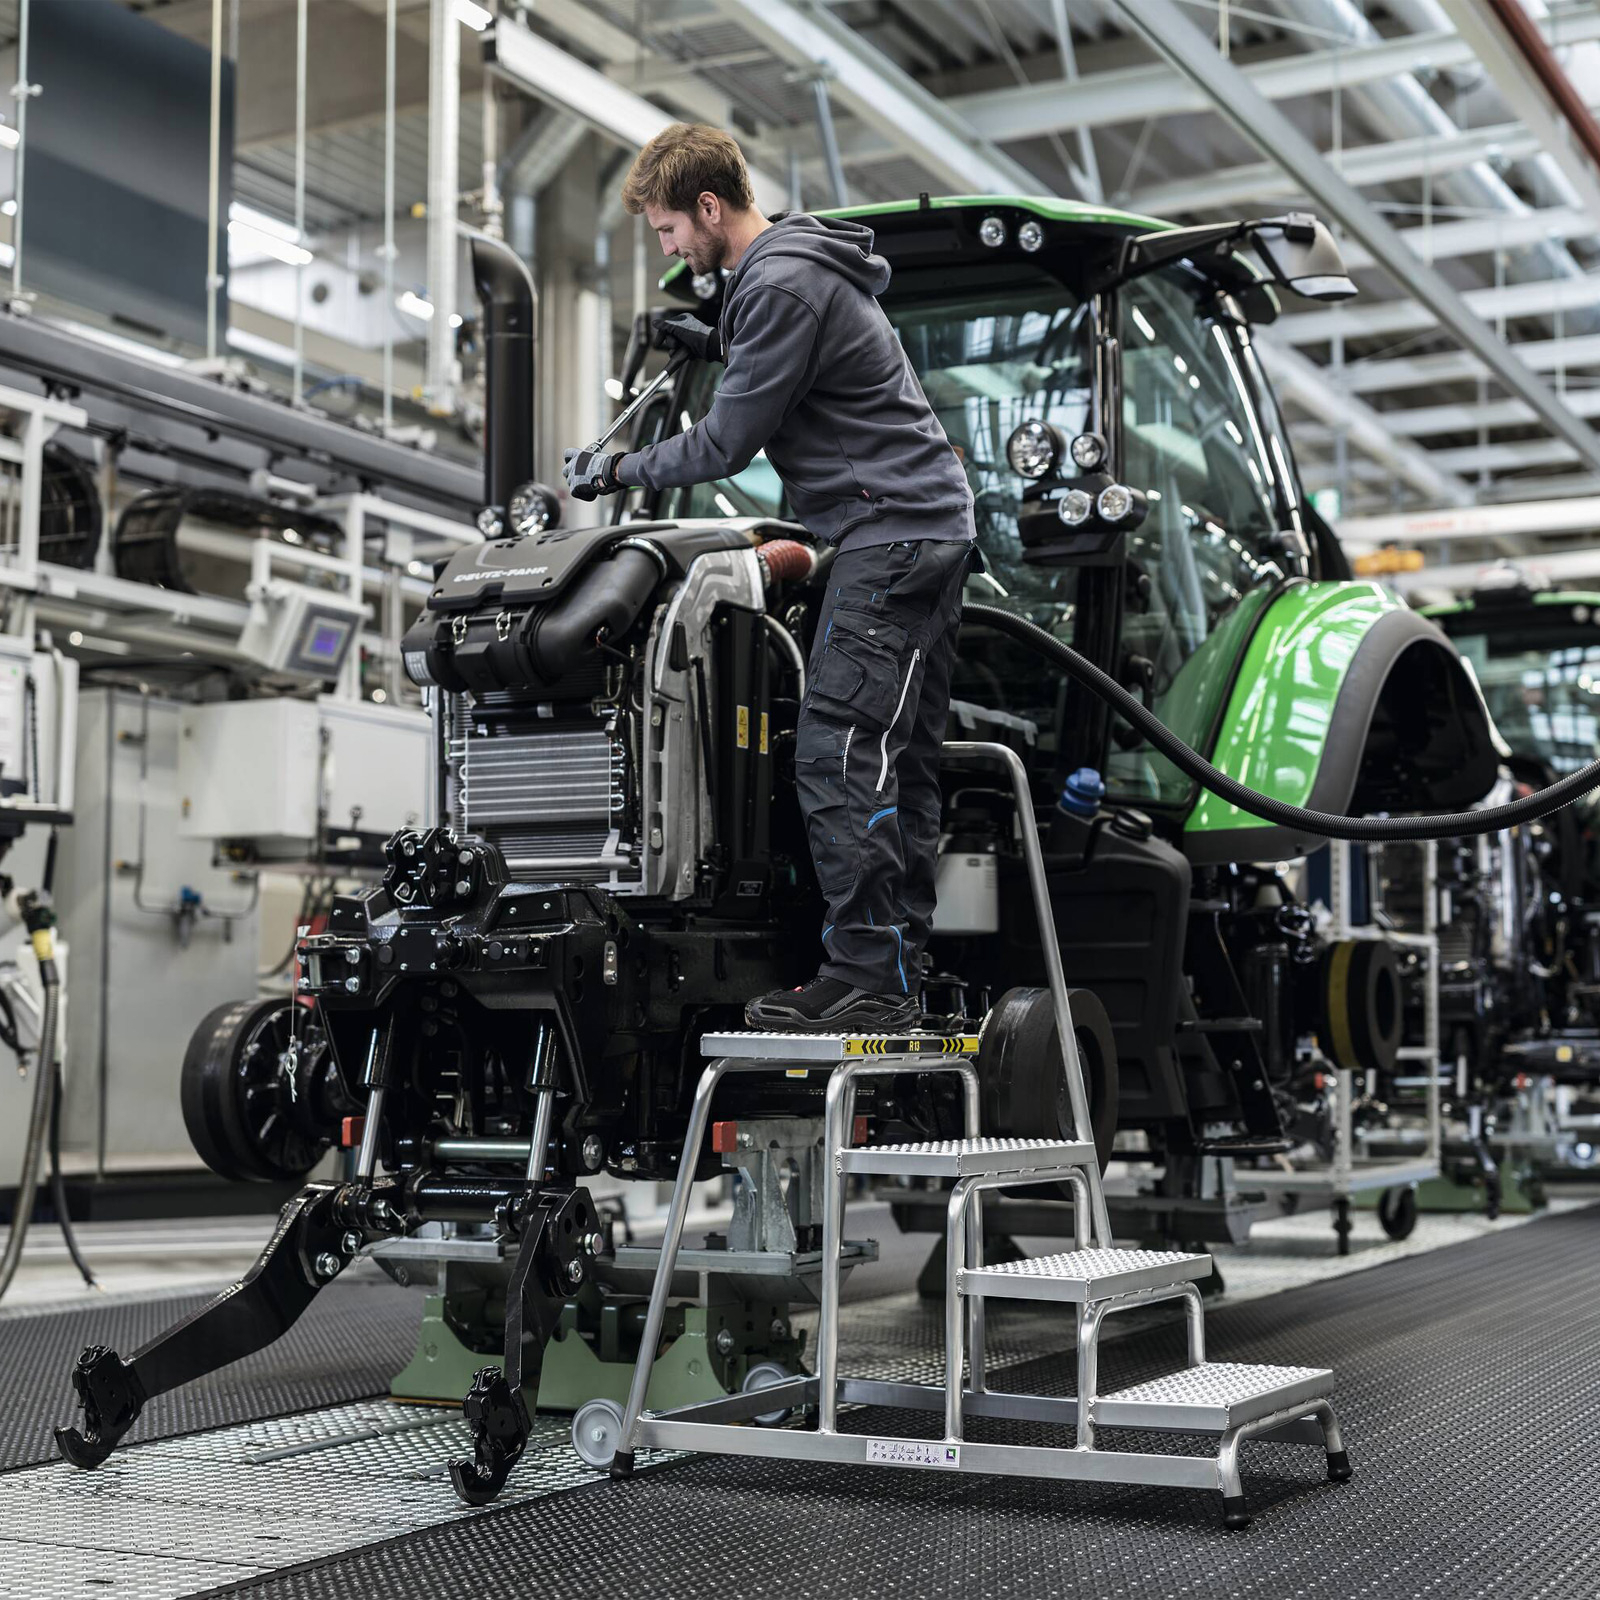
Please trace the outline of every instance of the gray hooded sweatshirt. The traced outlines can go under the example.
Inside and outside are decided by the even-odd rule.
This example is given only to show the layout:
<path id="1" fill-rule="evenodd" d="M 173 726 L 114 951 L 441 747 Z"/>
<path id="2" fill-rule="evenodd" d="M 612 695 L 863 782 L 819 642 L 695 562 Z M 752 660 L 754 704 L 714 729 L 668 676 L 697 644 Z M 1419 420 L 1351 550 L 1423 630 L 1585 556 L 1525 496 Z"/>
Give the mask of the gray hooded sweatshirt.
<path id="1" fill-rule="evenodd" d="M 726 287 L 720 331 L 727 356 L 726 371 L 708 415 L 687 431 L 624 457 L 616 466 L 619 481 L 656 490 L 702 483 L 739 474 L 762 449 L 785 486 L 794 516 L 818 539 L 847 549 L 908 539 L 973 539 L 973 498 L 963 470 L 876 298 L 889 285 L 890 265 L 873 251 L 873 232 L 855 221 L 790 214 L 775 219 L 749 246 Z"/>

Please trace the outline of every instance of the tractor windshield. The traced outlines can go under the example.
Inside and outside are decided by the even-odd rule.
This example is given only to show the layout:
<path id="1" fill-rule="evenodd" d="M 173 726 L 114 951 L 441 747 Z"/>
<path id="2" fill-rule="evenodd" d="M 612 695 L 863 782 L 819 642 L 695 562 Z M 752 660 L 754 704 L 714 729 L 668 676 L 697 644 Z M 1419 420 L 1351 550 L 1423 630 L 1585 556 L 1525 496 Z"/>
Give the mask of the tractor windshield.
<path id="1" fill-rule="evenodd" d="M 1203 742 L 1215 720 L 1253 617 L 1283 573 L 1275 552 L 1294 494 L 1286 447 L 1242 329 L 1202 314 L 1191 275 L 1176 267 L 1138 279 L 1123 290 L 1122 384 L 1125 479 L 1150 497 L 1150 515 L 1128 541 L 1131 583 L 1139 591 L 1122 624 L 1125 655 L 1147 660 L 1147 699 L 1157 714 L 1190 742 Z M 1011 433 L 1024 420 L 1045 419 L 1070 439 L 1090 426 L 1094 386 L 1090 306 L 1057 278 L 1042 273 L 1010 288 L 891 297 L 884 302 L 934 410 L 963 462 L 975 496 L 978 539 L 989 570 L 969 582 L 969 598 L 1009 606 L 1070 643 L 1077 629 L 1078 569 L 1025 562 L 1017 524 L 1025 482 L 1009 468 L 1004 448 Z M 1048 759 L 1056 747 L 1062 682 L 1019 644 L 996 638 L 958 664 L 954 695 L 1037 723 L 1040 755 Z M 656 514 L 683 516 L 783 514 L 782 487 L 763 456 L 737 478 L 666 494 Z M 1112 749 L 1107 780 L 1114 793 L 1160 804 L 1187 804 L 1191 782 L 1142 745 Z M 682 427 L 708 407 L 719 369 L 709 369 L 689 392 Z"/>
<path id="2" fill-rule="evenodd" d="M 1558 777 L 1581 769 L 1600 756 L 1600 636 L 1600 629 L 1568 630 L 1546 624 L 1537 631 L 1451 633 L 1462 656 L 1473 665 L 1497 728 L 1515 752 L 1539 759 Z"/>

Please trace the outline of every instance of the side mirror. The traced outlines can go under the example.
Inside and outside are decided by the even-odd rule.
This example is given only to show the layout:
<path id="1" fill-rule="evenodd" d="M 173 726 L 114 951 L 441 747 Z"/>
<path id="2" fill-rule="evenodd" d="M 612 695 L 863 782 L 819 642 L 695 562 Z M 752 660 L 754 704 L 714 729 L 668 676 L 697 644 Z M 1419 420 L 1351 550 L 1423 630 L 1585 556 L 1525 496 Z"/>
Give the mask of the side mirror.
<path id="1" fill-rule="evenodd" d="M 1335 303 L 1356 297 L 1358 290 L 1348 275 L 1339 246 L 1323 222 L 1309 213 L 1294 213 L 1253 224 L 1250 231 L 1251 243 L 1273 281 L 1308 299 Z"/>

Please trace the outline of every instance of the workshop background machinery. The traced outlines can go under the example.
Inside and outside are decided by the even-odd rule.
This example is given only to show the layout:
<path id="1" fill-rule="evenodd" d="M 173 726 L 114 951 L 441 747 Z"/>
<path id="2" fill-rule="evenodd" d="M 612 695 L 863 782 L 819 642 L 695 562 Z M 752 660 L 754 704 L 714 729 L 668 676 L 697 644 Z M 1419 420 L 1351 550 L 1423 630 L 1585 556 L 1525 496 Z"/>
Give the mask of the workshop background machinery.
<path id="1" fill-rule="evenodd" d="M 1463 927 L 1450 1008 L 1493 1145 L 1509 1161 L 1531 1164 L 1542 1178 L 1582 1177 L 1597 1163 L 1600 1066 L 1600 871 L 1594 800 L 1586 796 L 1550 819 L 1481 841 L 1462 841 L 1454 903 Z M 1593 638 L 1600 598 L 1589 591 L 1538 587 L 1514 568 L 1502 568 L 1459 602 L 1425 608 L 1470 660 L 1508 749 L 1507 782 L 1526 792 L 1586 764 L 1600 744 L 1594 689 L 1600 681 L 1600 647 Z"/>
<path id="2" fill-rule="evenodd" d="M 744 997 L 804 976 L 821 910 L 788 767 L 820 577 L 830 556 L 768 510 L 708 518 L 692 500 L 596 528 L 558 528 L 515 409 L 488 418 L 485 542 L 437 567 L 426 608 L 402 641 L 407 674 L 427 689 L 434 721 L 437 825 L 392 836 L 380 886 L 333 898 L 326 929 L 300 939 L 298 992 L 273 1017 L 239 1005 L 209 1016 L 185 1058 L 185 1111 L 198 1148 L 226 1176 L 300 1177 L 338 1141 L 357 1151 L 349 1178 L 302 1189 L 262 1258 L 234 1291 L 131 1357 L 89 1350 L 74 1375 L 85 1423 L 58 1436 L 79 1465 L 103 1461 L 148 1398 L 271 1341 L 355 1253 L 444 1262 L 442 1321 L 470 1348 L 486 1339 L 502 1291 L 504 1365 L 479 1372 L 465 1402 L 477 1449 L 452 1475 L 469 1502 L 494 1496 L 519 1457 L 548 1354 L 576 1331 L 601 1365 L 631 1365 L 638 1319 L 614 1298 L 644 1280 L 603 1228 L 584 1178 L 676 1179 L 701 1033 L 736 1024 Z M 981 486 L 984 534 L 1002 576 L 1087 652 L 1129 677 L 1128 651 L 1166 665 L 1146 686 L 1157 709 L 1185 670 L 1206 693 L 1208 748 L 1248 701 L 1301 762 L 1277 788 L 1339 808 L 1431 806 L 1481 793 L 1487 725 L 1455 656 L 1436 631 L 1370 586 L 1319 581 L 1326 534 L 1303 515 L 1282 448 L 1256 456 L 1255 546 L 1214 520 L 1196 531 L 1213 449 L 1241 450 L 1228 397 L 1257 396 L 1240 298 L 1268 313 L 1271 292 L 1233 248 L 1254 249 L 1278 275 L 1348 291 L 1328 236 L 1307 218 L 1163 235 L 1147 222 L 1015 201 L 994 210 L 956 202 L 886 211 L 882 243 L 895 263 L 903 335 Z M 1190 1212 L 1237 1218 L 1231 1197 L 1202 1192 L 1204 1164 L 1284 1142 L 1262 1048 L 1226 939 L 1259 923 L 1262 875 L 1240 860 L 1304 849 L 1310 841 L 1202 803 L 1133 740 L 1112 741 L 1110 717 L 1026 652 L 1028 634 L 983 611 L 985 677 L 957 686 L 968 719 L 990 716 L 1035 753 L 1072 982 L 1093 982 L 1071 996 L 1101 1162 L 1118 1123 L 1145 1134 L 1171 1185 L 1142 1226 L 1196 1228 Z M 702 1319 L 682 1326 L 721 1356 L 720 1386 L 755 1384 L 799 1355 L 785 1313 L 815 1282 L 815 1085 L 783 1080 L 730 1093 L 702 1178 L 776 1118 L 791 1123 L 792 1177 L 750 1172 L 746 1216 L 697 1263 Z M 996 1132 L 1053 1137 L 1067 1125 L 1042 957 L 1002 912 L 1023 890 L 1003 790 L 970 775 L 958 787 L 992 833 L 1002 928 L 946 942 L 925 991 L 933 1011 L 984 1022 L 983 1068 Z M 531 393 L 531 293 L 509 253 L 485 238 L 473 252 L 490 344 L 489 393 Z M 1194 445 L 1175 429 L 1172 351 L 1142 375 L 1119 360 L 1123 290 L 1130 318 L 1161 317 L 1194 354 L 1221 349 Z M 859 1105 L 869 1123 L 916 1140 L 958 1131 L 963 1107 L 928 1080 L 889 1078 Z M 1036 376 L 1014 409 L 961 384 L 973 358 Z M 1400 658 L 1438 687 L 1440 708 L 1417 728 L 1389 676 Z M 1302 677 L 1305 698 L 1333 719 L 1315 750 L 1294 732 L 1307 706 L 1271 702 Z M 710 374 L 687 370 L 668 403 L 674 418 L 703 405 Z M 1285 900 L 1266 919 L 1314 948 Z M 1152 385 L 1132 411 L 1113 403 L 1125 378 Z M 1079 773 L 1067 808 L 1051 811 L 1063 771 Z M 1259 782 L 1248 748 L 1216 754 Z M 727 1293 L 744 1302 L 743 1333 L 723 1313 Z M 1222 564 L 1207 585 L 1193 565 L 1198 551 Z M 1273 648 L 1234 615 L 1272 623 Z M 1223 488 L 1251 481 L 1235 454 Z M 965 261 L 951 301 L 951 246 Z M 1240 413 L 1258 439 L 1268 412 Z"/>
<path id="3" fill-rule="evenodd" d="M 1496 750 L 1481 700 L 1448 640 L 1378 584 L 1353 581 L 1335 536 L 1306 498 L 1250 329 L 1277 316 L 1276 290 L 1247 256 L 1243 224 L 1162 233 L 1149 220 L 1056 200 L 924 200 L 847 212 L 870 223 L 895 273 L 883 303 L 972 482 L 987 568 L 967 595 L 1024 616 L 1089 657 L 1223 770 L 1274 796 L 1348 814 L 1470 805 L 1494 783 Z M 1135 1194 L 1112 1192 L 1120 1228 L 1145 1239 L 1242 1239 L 1263 1200 L 1237 1164 L 1272 1162 L 1302 1142 L 1297 1106 L 1319 1073 L 1335 1071 L 1335 1034 L 1353 1041 L 1350 1071 L 1388 1070 L 1400 1045 L 1397 1016 L 1375 1033 L 1369 1022 L 1397 973 L 1394 952 L 1320 933 L 1309 893 L 1290 887 L 1291 865 L 1322 841 L 1254 818 L 1204 790 L 1025 644 L 969 613 L 954 682 L 955 698 L 1008 721 L 1052 823 L 1052 891 L 1069 978 L 1094 987 L 1112 1018 L 1118 1078 L 1103 1114 L 1118 1131 L 1117 1153 L 1150 1174 Z M 971 985 L 980 1013 L 1012 974 L 1031 972 L 1024 921 L 1002 915 L 1019 873 L 1001 798 L 977 784 L 956 794 L 940 884 L 982 883 L 978 920 L 936 923 L 935 960 Z M 776 476 L 760 457 L 734 479 L 688 490 L 629 494 L 617 517 L 782 512 Z M 641 444 L 705 411 L 719 370 L 693 367 L 638 422 Z M 714 319 L 721 286 L 676 267 L 667 287 Z M 1004 1201 L 991 1209 L 1021 1232 L 1050 1222 L 1048 1203 Z M 936 1196 L 900 1206 L 902 1220 L 942 1227 Z M 649 340 L 635 336 L 623 384 L 635 383 Z"/>

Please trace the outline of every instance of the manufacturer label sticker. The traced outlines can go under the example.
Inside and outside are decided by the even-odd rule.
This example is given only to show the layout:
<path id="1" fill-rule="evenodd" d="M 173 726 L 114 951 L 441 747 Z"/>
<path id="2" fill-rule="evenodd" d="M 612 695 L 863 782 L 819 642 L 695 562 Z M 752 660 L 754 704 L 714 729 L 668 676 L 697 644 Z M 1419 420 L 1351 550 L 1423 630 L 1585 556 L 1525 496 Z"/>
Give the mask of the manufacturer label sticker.
<path id="1" fill-rule="evenodd" d="M 942 1443 L 899 1439 L 874 1439 L 868 1441 L 866 1459 L 868 1463 L 910 1467 L 944 1469 L 960 1469 L 960 1446 Z"/>

